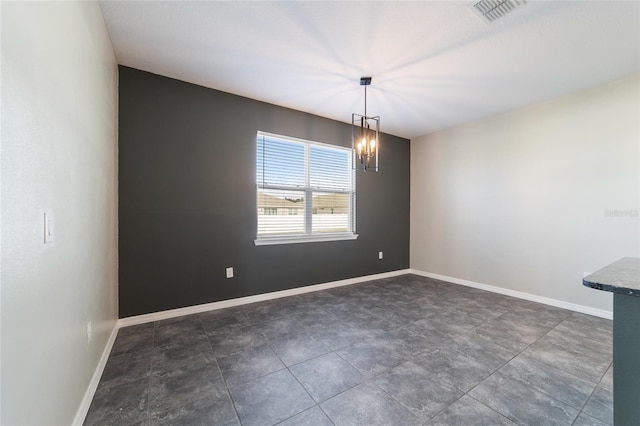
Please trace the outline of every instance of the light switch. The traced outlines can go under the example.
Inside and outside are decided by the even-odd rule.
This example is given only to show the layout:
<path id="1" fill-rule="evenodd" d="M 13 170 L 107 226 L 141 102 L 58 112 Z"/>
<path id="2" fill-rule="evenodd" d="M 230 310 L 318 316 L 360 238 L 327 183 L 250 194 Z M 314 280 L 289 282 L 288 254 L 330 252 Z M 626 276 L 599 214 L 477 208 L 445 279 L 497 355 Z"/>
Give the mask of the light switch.
<path id="1" fill-rule="evenodd" d="M 234 274 L 233 267 L 229 267 L 227 268 L 226 269 L 226 278 L 233 278 L 234 276 Z"/>
<path id="2" fill-rule="evenodd" d="M 44 244 L 48 244 L 54 242 L 54 230 L 53 215 L 49 212 L 44 212 Z"/>

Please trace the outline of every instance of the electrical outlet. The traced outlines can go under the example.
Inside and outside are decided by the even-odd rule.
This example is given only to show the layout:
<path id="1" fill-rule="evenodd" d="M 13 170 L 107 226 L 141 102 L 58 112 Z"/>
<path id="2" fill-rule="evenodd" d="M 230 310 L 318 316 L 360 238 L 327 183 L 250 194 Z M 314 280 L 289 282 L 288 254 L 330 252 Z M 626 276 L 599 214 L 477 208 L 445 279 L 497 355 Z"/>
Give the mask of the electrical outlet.
<path id="1" fill-rule="evenodd" d="M 90 344 L 92 339 L 92 323 L 90 320 L 87 324 L 86 328 L 87 336 L 87 344 Z"/>
<path id="2" fill-rule="evenodd" d="M 383 259 L 383 252 L 381 251 L 379 251 L 378 256 L 379 259 Z"/>
<path id="3" fill-rule="evenodd" d="M 229 267 L 227 268 L 226 269 L 226 278 L 233 278 L 234 276 L 234 272 L 233 267 Z"/>

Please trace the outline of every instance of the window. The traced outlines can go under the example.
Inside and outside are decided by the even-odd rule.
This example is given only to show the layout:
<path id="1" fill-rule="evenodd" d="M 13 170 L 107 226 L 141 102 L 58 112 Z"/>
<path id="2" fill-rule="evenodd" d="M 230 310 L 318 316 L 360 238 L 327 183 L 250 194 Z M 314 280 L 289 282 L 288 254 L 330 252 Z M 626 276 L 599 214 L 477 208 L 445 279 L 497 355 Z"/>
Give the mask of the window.
<path id="1" fill-rule="evenodd" d="M 256 244 L 274 244 L 347 239 L 355 239 L 355 176 L 353 166 L 353 154 L 351 149 L 260 132 L 257 133 L 256 165 L 257 197 L 257 233 Z"/>

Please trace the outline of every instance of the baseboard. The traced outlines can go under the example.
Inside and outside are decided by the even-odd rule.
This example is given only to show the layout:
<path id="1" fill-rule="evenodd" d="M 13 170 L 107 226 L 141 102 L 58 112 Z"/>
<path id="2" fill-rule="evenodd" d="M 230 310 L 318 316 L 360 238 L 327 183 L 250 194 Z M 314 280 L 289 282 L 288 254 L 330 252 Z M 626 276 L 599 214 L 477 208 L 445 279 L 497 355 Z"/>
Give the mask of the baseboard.
<path id="1" fill-rule="evenodd" d="M 574 311 L 607 319 L 612 319 L 612 312 L 535 295 L 485 284 L 413 269 L 404 269 L 395 271 L 312 285 L 274 292 L 204 304 L 118 319 L 117 328 L 147 323 L 187 315 L 232 307 L 312 292 L 402 275 L 410 273 L 417 275 L 436 279 L 505 295 Z"/>
<path id="2" fill-rule="evenodd" d="M 81 426 L 84 422 L 99 383 L 110 354 L 112 348 L 115 341 L 119 326 L 116 323 L 105 346 L 98 364 L 95 369 L 94 373 L 75 416 L 72 424 L 75 425 Z"/>
<path id="3" fill-rule="evenodd" d="M 479 289 L 548 305 L 607 319 L 613 319 L 612 312 L 518 291 L 443 275 L 412 269 L 405 269 L 324 283 L 251 296 L 192 306 L 119 319 L 111 333 L 98 364 L 73 421 L 73 425 L 82 425 L 86 417 L 115 340 L 119 328 L 192 314 L 286 297 L 381 279 L 408 274 L 412 274 Z"/>
<path id="4" fill-rule="evenodd" d="M 479 289 L 544 304 L 569 310 L 590 315 L 607 319 L 613 319 L 613 312 L 609 311 L 571 303 L 555 299 L 540 296 L 527 293 L 481 283 L 442 275 L 413 269 L 410 269 L 410 273 L 421 276 Z"/>
<path id="5" fill-rule="evenodd" d="M 82 425 L 85 420 L 113 346 L 119 329 L 123 327 L 151 322 L 186 315 L 263 301 L 312 292 L 386 278 L 403 275 L 410 273 L 409 269 L 400 270 L 342 280 L 297 288 L 274 292 L 240 298 L 182 308 L 119 319 L 114 326 L 103 352 L 72 423 L 74 425 Z"/>
<path id="6" fill-rule="evenodd" d="M 198 305 L 146 314 L 119 319 L 117 323 L 117 328 L 141 324 L 187 315 L 253 303 L 312 292 L 365 282 L 380 279 L 403 275 L 410 273 L 409 269 L 387 272 L 348 279 L 301 287 L 251 296 Z"/>
<path id="7" fill-rule="evenodd" d="M 104 350 L 73 421 L 73 425 L 82 425 L 86 417 L 115 340 L 119 328 L 192 314 L 286 297 L 381 279 L 408 274 L 412 274 L 479 289 L 574 311 L 607 319 L 613 319 L 612 312 L 535 295 L 481 283 L 413 269 L 405 269 L 324 283 L 257 295 L 186 307 L 119 319 L 111 333 Z"/>

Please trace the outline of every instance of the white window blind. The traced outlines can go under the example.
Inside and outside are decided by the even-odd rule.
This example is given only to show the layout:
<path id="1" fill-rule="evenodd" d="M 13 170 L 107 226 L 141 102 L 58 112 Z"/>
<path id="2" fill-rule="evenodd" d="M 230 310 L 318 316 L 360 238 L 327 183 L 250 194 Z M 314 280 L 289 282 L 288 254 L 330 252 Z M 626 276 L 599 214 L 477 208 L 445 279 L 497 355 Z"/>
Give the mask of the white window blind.
<path id="1" fill-rule="evenodd" d="M 353 166 L 353 153 L 351 149 L 261 132 L 258 131 L 256 149 L 257 207 L 257 234 L 256 243 L 278 243 L 355 238 L 355 178 Z"/>

